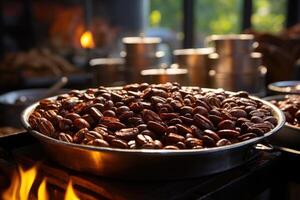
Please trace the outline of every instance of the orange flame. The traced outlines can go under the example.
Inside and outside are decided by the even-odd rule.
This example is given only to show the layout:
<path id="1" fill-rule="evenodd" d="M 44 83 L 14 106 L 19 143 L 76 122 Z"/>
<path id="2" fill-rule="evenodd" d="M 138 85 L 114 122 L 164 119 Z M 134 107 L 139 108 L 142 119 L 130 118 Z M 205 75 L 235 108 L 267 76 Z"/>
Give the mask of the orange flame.
<path id="1" fill-rule="evenodd" d="M 38 200 L 48 200 L 48 198 L 49 200 L 47 191 L 46 186 L 46 179 L 43 179 L 43 180 L 39 187 L 38 192 Z"/>
<path id="2" fill-rule="evenodd" d="M 79 198 L 75 193 L 72 185 L 72 181 L 69 181 L 66 191 L 64 200 L 80 200 Z"/>
<path id="3" fill-rule="evenodd" d="M 94 48 L 95 46 L 95 45 L 92 34 L 90 31 L 88 31 L 84 32 L 81 36 L 80 41 L 82 47 L 85 48 Z"/>
<path id="4" fill-rule="evenodd" d="M 38 167 L 34 166 L 33 167 L 27 170 L 22 169 L 24 168 L 19 167 L 19 173 L 15 173 L 12 178 L 13 178 L 10 186 L 2 195 L 2 199 L 5 200 L 26 200 L 31 199 L 30 196 L 30 192 L 35 179 L 37 175 L 37 168 Z M 46 182 L 46 178 L 45 177 L 39 186 L 37 193 L 37 199 L 40 200 L 50 200 L 49 196 L 47 192 Z M 72 181 L 69 181 L 66 191 L 64 200 L 80 200 L 80 199 L 75 193 L 72 185 Z"/>
<path id="5" fill-rule="evenodd" d="M 15 174 L 11 183 L 10 187 L 4 192 L 2 196 L 3 200 L 25 200 L 29 199 L 29 193 L 32 185 L 37 174 L 37 167 L 35 166 L 27 170 L 25 170 L 20 167 L 19 168 L 19 174 Z M 20 179 L 19 177 L 18 175 L 20 175 Z"/>

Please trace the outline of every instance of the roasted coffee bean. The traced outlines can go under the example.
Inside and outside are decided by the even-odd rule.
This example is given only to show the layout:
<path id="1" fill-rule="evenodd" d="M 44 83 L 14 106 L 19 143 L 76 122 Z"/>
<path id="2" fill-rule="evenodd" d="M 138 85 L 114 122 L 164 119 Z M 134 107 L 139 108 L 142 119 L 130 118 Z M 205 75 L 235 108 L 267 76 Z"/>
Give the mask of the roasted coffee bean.
<path id="1" fill-rule="evenodd" d="M 113 131 L 116 131 L 121 129 L 126 128 L 126 125 L 120 122 L 113 121 L 106 124 L 106 125 L 108 128 L 109 129 Z"/>
<path id="2" fill-rule="evenodd" d="M 96 122 L 92 116 L 88 114 L 86 114 L 81 117 L 81 118 L 85 120 L 87 123 L 88 121 L 88 124 L 93 126 Z"/>
<path id="3" fill-rule="evenodd" d="M 218 128 L 221 129 L 233 129 L 234 130 L 235 129 L 235 125 L 234 121 L 230 120 L 225 120 L 221 121 L 218 125 Z"/>
<path id="4" fill-rule="evenodd" d="M 115 132 L 115 135 L 119 138 L 123 139 L 124 140 L 131 140 L 135 138 L 139 133 L 139 130 L 136 128 L 124 128 L 120 130 Z"/>
<path id="5" fill-rule="evenodd" d="M 203 141 L 199 139 L 195 138 L 187 138 L 185 141 L 186 146 L 190 148 L 193 148 L 197 146 L 201 146 L 202 148 L 203 142 Z"/>
<path id="6" fill-rule="evenodd" d="M 251 122 L 256 123 L 262 123 L 265 121 L 263 119 L 257 116 L 252 116 L 251 118 Z"/>
<path id="7" fill-rule="evenodd" d="M 246 122 L 250 122 L 250 120 L 246 118 L 238 118 L 237 123 L 236 121 L 236 125 L 240 127 L 240 125 L 241 127 L 243 123 L 244 124 Z"/>
<path id="8" fill-rule="evenodd" d="M 117 111 L 118 116 L 119 115 L 127 111 L 130 111 L 130 108 L 127 106 L 122 106 L 118 107 L 116 113 Z"/>
<path id="9" fill-rule="evenodd" d="M 90 128 L 90 124 L 85 120 L 82 118 L 79 118 L 75 119 L 73 123 L 75 127 L 79 129 L 86 128 Z"/>
<path id="10" fill-rule="evenodd" d="M 218 125 L 222 120 L 222 117 L 221 117 L 214 115 L 209 115 L 208 118 L 214 125 Z"/>
<path id="11" fill-rule="evenodd" d="M 59 129 L 63 131 L 69 130 L 72 126 L 73 123 L 70 119 L 62 118 L 58 120 L 57 119 Z"/>
<path id="12" fill-rule="evenodd" d="M 159 149 L 163 148 L 163 143 L 162 145 L 161 141 L 157 140 L 154 140 L 153 143 L 155 147 L 155 149 Z"/>
<path id="13" fill-rule="evenodd" d="M 145 130 L 141 132 L 139 132 L 143 135 L 147 135 L 151 137 L 152 139 L 156 139 L 157 138 L 157 134 L 150 130 L 147 129 Z"/>
<path id="14" fill-rule="evenodd" d="M 73 139 L 71 135 L 64 133 L 61 132 L 60 134 L 59 132 L 58 139 L 65 142 L 72 143 L 73 141 Z"/>
<path id="15" fill-rule="evenodd" d="M 204 146 L 211 147 L 217 146 L 216 145 L 216 143 L 213 138 L 209 137 L 208 135 L 204 135 L 201 139 L 202 139 Z"/>
<path id="16" fill-rule="evenodd" d="M 102 139 L 95 139 L 91 141 L 91 144 L 90 142 L 87 144 L 96 146 L 101 147 L 109 147 L 110 146 L 108 142 Z"/>
<path id="17" fill-rule="evenodd" d="M 217 133 L 211 130 L 204 130 L 203 134 L 208 136 L 215 140 L 216 142 L 220 140 L 221 139 Z"/>
<path id="18" fill-rule="evenodd" d="M 178 142 L 174 145 L 176 146 L 180 149 L 186 149 L 186 147 L 185 143 L 181 142 Z"/>
<path id="19" fill-rule="evenodd" d="M 107 110 L 103 112 L 103 115 L 107 117 L 115 117 L 116 115 L 114 111 L 112 110 Z"/>
<path id="20" fill-rule="evenodd" d="M 224 146 L 232 144 L 231 143 L 228 139 L 222 138 L 224 139 L 220 139 L 216 144 L 216 146 Z"/>
<path id="21" fill-rule="evenodd" d="M 126 122 L 128 119 L 133 117 L 134 115 L 133 111 L 126 111 L 122 113 L 119 117 L 120 120 L 124 122 Z"/>
<path id="22" fill-rule="evenodd" d="M 157 122 L 153 121 L 148 121 L 147 126 L 148 129 L 151 130 L 156 133 L 161 135 L 165 133 L 166 131 L 166 127 L 163 125 Z"/>
<path id="23" fill-rule="evenodd" d="M 153 141 L 153 140 L 150 136 L 141 134 L 138 134 L 136 138 L 135 139 L 137 145 L 141 146 L 148 143 L 152 143 Z"/>
<path id="24" fill-rule="evenodd" d="M 239 139 L 243 141 L 256 137 L 258 136 L 254 133 L 248 133 L 238 136 L 238 140 Z"/>
<path id="25" fill-rule="evenodd" d="M 90 110 L 90 115 L 96 120 L 100 120 L 103 116 L 103 114 L 95 107 L 91 107 Z"/>
<path id="26" fill-rule="evenodd" d="M 184 135 L 188 133 L 192 133 L 192 129 L 190 127 L 186 127 L 186 126 L 180 124 L 176 124 L 177 130 L 179 131 L 177 131 L 180 135 Z"/>
<path id="27" fill-rule="evenodd" d="M 199 114 L 195 114 L 194 117 L 194 121 L 195 125 L 199 127 L 201 129 L 211 129 L 211 130 L 215 129 L 213 123 L 208 119 L 202 115 Z"/>
<path id="28" fill-rule="evenodd" d="M 55 132 L 55 128 L 53 126 L 51 122 L 44 118 L 39 118 L 38 123 L 38 125 L 37 125 L 40 132 L 48 136 L 52 136 Z"/>
<path id="29" fill-rule="evenodd" d="M 173 150 L 178 150 L 180 149 L 176 146 L 172 145 L 168 145 L 166 146 L 162 149 Z"/>
<path id="30" fill-rule="evenodd" d="M 147 124 L 141 124 L 137 126 L 137 127 L 139 131 L 140 132 L 141 132 L 147 129 Z"/>
<path id="31" fill-rule="evenodd" d="M 271 116 L 268 116 L 266 117 L 262 120 L 267 121 L 271 123 L 275 126 L 277 125 L 277 119 L 275 117 Z"/>
<path id="32" fill-rule="evenodd" d="M 166 137 L 166 141 L 169 143 L 173 144 L 174 143 L 180 142 L 184 142 L 185 138 L 182 136 L 178 134 L 174 133 L 169 133 Z"/>
<path id="33" fill-rule="evenodd" d="M 154 121 L 158 122 L 162 121 L 160 117 L 154 112 L 150 110 L 146 109 L 145 108 L 142 112 L 142 117 L 145 122 Z"/>
<path id="34" fill-rule="evenodd" d="M 110 142 L 113 147 L 125 149 L 129 147 L 128 146 L 126 142 L 120 139 L 114 139 L 110 141 Z"/>
<path id="35" fill-rule="evenodd" d="M 187 125 L 189 125 L 193 124 L 193 118 L 191 117 L 184 116 L 180 116 L 179 118 L 182 122 L 183 123 Z"/>
<path id="36" fill-rule="evenodd" d="M 103 136 L 99 133 L 95 131 L 87 131 L 89 132 L 85 132 L 85 138 L 87 138 L 89 140 L 99 139 L 103 139 Z"/>
<path id="37" fill-rule="evenodd" d="M 204 135 L 203 131 L 198 128 L 197 126 L 193 125 L 191 126 L 192 134 L 193 136 L 197 138 L 201 139 Z"/>
<path id="38" fill-rule="evenodd" d="M 80 118 L 80 115 L 76 113 L 69 113 L 64 116 L 66 117 L 64 118 L 69 119 L 73 121 L 78 118 Z"/>
<path id="39" fill-rule="evenodd" d="M 162 120 L 170 120 L 178 117 L 179 115 L 176 113 L 160 113 L 160 116 Z"/>
<path id="40" fill-rule="evenodd" d="M 76 143 L 81 143 L 85 137 L 85 135 L 88 131 L 88 130 L 87 128 L 83 128 L 81 129 L 77 132 L 75 133 L 73 137 L 73 141 Z"/>
<path id="41" fill-rule="evenodd" d="M 229 129 L 222 129 L 224 130 L 220 130 L 216 133 L 222 138 L 232 138 L 232 137 L 234 138 L 240 135 L 240 133 L 238 131 Z"/>
<path id="42" fill-rule="evenodd" d="M 169 121 L 169 125 L 183 124 L 182 120 L 179 118 L 175 118 Z"/>
<path id="43" fill-rule="evenodd" d="M 208 116 L 208 111 L 205 107 L 201 106 L 198 106 L 194 108 L 192 112 L 194 115 L 197 114 L 203 115 L 204 116 Z"/>
<path id="44" fill-rule="evenodd" d="M 187 113 L 191 113 L 189 114 L 193 113 L 193 108 L 189 106 L 184 106 L 180 108 L 180 112 L 183 116 L 184 115 Z"/>
<path id="45" fill-rule="evenodd" d="M 241 109 L 232 109 L 231 111 L 230 109 L 230 114 L 234 117 L 239 118 L 243 118 L 247 117 L 247 115 L 246 111 L 245 111 Z"/>

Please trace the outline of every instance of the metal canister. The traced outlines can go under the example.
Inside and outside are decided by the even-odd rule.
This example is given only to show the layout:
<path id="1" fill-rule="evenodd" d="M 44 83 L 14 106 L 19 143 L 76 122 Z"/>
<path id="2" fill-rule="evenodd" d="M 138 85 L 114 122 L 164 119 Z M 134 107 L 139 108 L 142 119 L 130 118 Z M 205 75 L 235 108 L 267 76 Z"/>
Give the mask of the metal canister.
<path id="1" fill-rule="evenodd" d="M 257 52 L 253 52 L 251 53 L 239 56 L 234 57 L 230 56 L 219 56 L 219 55 L 215 53 L 209 55 L 209 59 L 211 64 L 212 64 L 212 69 L 216 71 L 216 73 L 236 73 L 234 74 L 240 73 L 247 74 L 252 73 L 252 74 L 257 72 L 258 67 L 262 65 L 262 54 Z"/>
<path id="2" fill-rule="evenodd" d="M 221 56 L 227 56 L 229 55 L 234 57 L 238 55 L 245 54 L 249 54 L 253 51 L 254 45 L 254 36 L 250 34 L 230 34 L 228 35 L 213 35 L 208 37 L 207 40 L 208 42 L 212 42 L 214 45 L 217 53 Z"/>
<path id="3" fill-rule="evenodd" d="M 175 63 L 177 63 L 180 69 L 181 68 L 186 68 L 188 69 L 189 81 L 189 85 L 194 86 L 207 87 L 208 85 L 208 73 L 210 69 L 211 64 L 210 62 L 209 55 L 214 52 L 214 48 L 198 48 L 196 49 L 179 49 L 174 51 L 173 53 L 175 57 Z"/>
<path id="4" fill-rule="evenodd" d="M 121 41 L 123 41 L 125 52 L 123 52 L 123 56 L 125 60 L 126 72 L 127 72 L 126 77 L 127 82 L 136 82 L 140 81 L 139 79 L 140 75 L 140 71 L 146 69 L 150 68 L 154 68 L 158 63 L 160 56 L 161 58 L 161 54 L 162 53 L 158 52 L 158 46 L 161 41 L 161 39 L 156 37 L 126 37 Z"/>
<path id="5" fill-rule="evenodd" d="M 169 68 L 165 69 L 150 69 L 142 70 L 141 73 L 141 77 L 143 82 L 145 82 L 155 84 L 170 82 L 177 82 L 181 84 L 182 85 L 187 85 L 189 84 L 188 79 L 188 71 L 187 69 L 173 68 Z"/>
<path id="6" fill-rule="evenodd" d="M 124 73 L 124 59 L 120 58 L 97 58 L 91 60 L 90 63 L 91 70 L 93 74 L 93 85 L 96 86 L 102 85 L 105 86 L 115 86 L 124 84 L 124 78 L 125 80 Z"/>

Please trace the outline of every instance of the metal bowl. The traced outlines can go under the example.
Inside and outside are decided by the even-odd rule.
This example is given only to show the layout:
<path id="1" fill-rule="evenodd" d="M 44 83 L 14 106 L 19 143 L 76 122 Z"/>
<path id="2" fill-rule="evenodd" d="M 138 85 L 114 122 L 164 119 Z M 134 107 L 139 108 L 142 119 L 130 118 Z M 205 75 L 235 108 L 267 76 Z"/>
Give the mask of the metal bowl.
<path id="1" fill-rule="evenodd" d="M 272 94 L 300 94 L 300 81 L 281 81 L 279 82 L 275 82 L 268 85 L 268 88 Z"/>
<path id="2" fill-rule="evenodd" d="M 24 109 L 32 103 L 25 102 L 27 101 L 23 102 L 16 103 L 16 102 L 19 98 L 26 97 L 30 100 L 31 99 L 35 99 L 39 97 L 44 95 L 48 90 L 47 88 L 41 88 L 39 89 L 28 89 L 12 91 L 4 94 L 0 95 L 0 112 L 1 126 L 9 126 L 21 128 L 23 126 L 21 125 L 19 117 Z M 55 94 L 60 94 L 65 93 L 69 90 L 65 89 L 64 90 L 60 90 Z"/>
<path id="3" fill-rule="evenodd" d="M 254 145 L 265 138 L 277 132 L 284 124 L 285 118 L 282 112 L 275 106 L 269 102 L 253 97 L 251 98 L 261 101 L 271 107 L 274 115 L 278 120 L 278 125 L 272 130 L 263 136 L 227 146 L 202 149 L 170 150 L 129 149 L 123 149 L 104 147 L 100 147 L 68 143 L 51 138 L 42 134 L 37 131 L 33 130 L 28 122 L 28 118 L 35 108 L 38 103 L 32 105 L 25 109 L 22 115 L 22 123 L 27 130 L 42 143 L 46 152 L 53 160 L 68 168 L 97 175 L 106 176 L 124 179 L 179 179 L 197 177 L 221 172 L 241 165 L 250 159 L 254 149 Z M 121 89 L 119 88 L 109 88 L 112 89 Z"/>
<path id="4" fill-rule="evenodd" d="M 281 147 L 294 149 L 296 150 L 300 150 L 300 127 L 297 127 L 287 123 L 285 123 L 284 127 L 278 131 L 278 134 L 275 134 L 270 137 L 269 140 L 271 144 Z M 286 95 L 274 95 L 276 96 L 272 96 L 264 98 L 264 100 L 270 101 L 273 100 L 282 100 L 284 99 Z"/>

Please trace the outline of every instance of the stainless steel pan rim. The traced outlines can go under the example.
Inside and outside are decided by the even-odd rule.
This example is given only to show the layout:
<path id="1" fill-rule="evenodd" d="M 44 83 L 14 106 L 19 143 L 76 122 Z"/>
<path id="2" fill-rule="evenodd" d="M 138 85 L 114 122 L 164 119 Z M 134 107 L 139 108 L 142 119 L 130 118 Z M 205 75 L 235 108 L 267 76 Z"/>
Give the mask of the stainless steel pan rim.
<path id="1" fill-rule="evenodd" d="M 266 105 L 268 105 L 273 110 L 273 114 L 277 118 L 278 122 L 277 126 L 269 132 L 260 137 L 253 138 L 249 140 L 226 146 L 200 149 L 194 149 L 172 150 L 163 150 L 165 149 L 160 150 L 140 149 L 125 149 L 105 147 L 100 147 L 70 143 L 64 142 L 47 136 L 37 131 L 33 130 L 28 122 L 28 117 L 39 103 L 37 102 L 26 108 L 23 112 L 21 116 L 21 121 L 24 127 L 31 133 L 36 137 L 43 141 L 54 144 L 59 145 L 63 145 L 72 148 L 82 149 L 94 151 L 109 152 L 121 153 L 140 154 L 140 153 L 155 156 L 163 156 L 167 154 L 169 156 L 184 155 L 205 154 L 214 152 L 230 150 L 235 149 L 239 147 L 244 146 L 251 144 L 254 144 L 271 135 L 276 132 L 284 125 L 285 121 L 285 117 L 283 113 L 274 105 L 264 100 L 259 99 L 255 97 L 251 96 L 251 98 L 260 101 Z M 216 91 L 216 89 L 203 88 L 204 91 Z M 112 87 L 108 89 L 114 90 L 120 89 L 120 87 Z M 226 91 L 226 93 L 234 93 Z M 47 99 L 55 98 L 56 96 Z"/>

